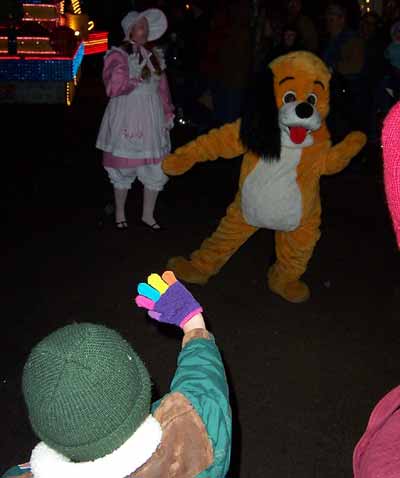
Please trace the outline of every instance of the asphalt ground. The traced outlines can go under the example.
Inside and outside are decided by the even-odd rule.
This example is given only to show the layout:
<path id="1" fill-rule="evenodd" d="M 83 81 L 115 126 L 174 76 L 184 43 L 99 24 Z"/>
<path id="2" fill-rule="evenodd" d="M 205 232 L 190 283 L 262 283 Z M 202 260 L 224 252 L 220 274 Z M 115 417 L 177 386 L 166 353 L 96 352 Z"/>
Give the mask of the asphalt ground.
<path id="1" fill-rule="evenodd" d="M 206 320 L 221 349 L 229 380 L 234 420 L 231 477 L 335 478 L 352 476 L 352 452 L 365 427 L 372 407 L 383 395 L 400 382 L 398 313 L 400 302 L 399 257 L 383 192 L 381 148 L 365 148 L 354 167 L 320 182 L 323 207 L 322 235 L 304 278 L 313 292 L 307 304 L 291 305 L 267 290 L 266 272 L 274 257 L 273 233 L 264 229 L 255 234 L 205 287 L 188 286 L 204 308 Z M 160 197 L 156 216 L 167 229 L 157 234 L 140 227 L 141 187 L 136 183 L 128 198 L 129 231 L 115 231 L 107 206 L 113 194 L 101 166 L 101 154 L 93 147 L 106 101 L 99 76 L 94 75 L 94 65 L 83 77 L 73 105 L 69 109 L 55 105 L 16 105 L 3 107 L 3 178 L 1 191 L 2 233 L 2 360 L 0 366 L 0 421 L 2 428 L 0 451 L 2 469 L 27 461 L 37 440 L 29 427 L 21 393 L 21 371 L 31 347 L 52 330 L 72 322 L 91 321 L 115 328 L 130 340 L 147 365 L 154 380 L 154 399 L 166 393 L 174 371 L 181 338 L 180 331 L 154 323 L 133 305 L 136 285 L 150 273 L 163 271 L 170 256 L 188 255 L 214 230 L 235 194 L 241 158 L 197 165 L 185 175 L 171 179 Z M 197 135 L 194 128 L 177 126 L 173 133 L 174 148 Z"/>

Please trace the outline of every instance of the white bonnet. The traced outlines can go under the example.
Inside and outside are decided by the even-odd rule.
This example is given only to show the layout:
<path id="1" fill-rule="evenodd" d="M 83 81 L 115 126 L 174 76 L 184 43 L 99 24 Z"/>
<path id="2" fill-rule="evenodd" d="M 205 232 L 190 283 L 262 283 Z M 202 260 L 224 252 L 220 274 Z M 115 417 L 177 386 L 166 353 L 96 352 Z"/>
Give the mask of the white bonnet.
<path id="1" fill-rule="evenodd" d="M 144 17 L 147 19 L 149 27 L 149 32 L 148 41 L 152 41 L 156 40 L 162 36 L 166 31 L 168 26 L 168 22 L 166 16 L 161 10 L 152 8 L 154 9 L 148 9 L 141 12 L 133 11 L 129 12 L 123 19 L 121 23 L 125 36 L 125 40 L 129 40 L 129 32 L 134 24 L 139 20 Z"/>

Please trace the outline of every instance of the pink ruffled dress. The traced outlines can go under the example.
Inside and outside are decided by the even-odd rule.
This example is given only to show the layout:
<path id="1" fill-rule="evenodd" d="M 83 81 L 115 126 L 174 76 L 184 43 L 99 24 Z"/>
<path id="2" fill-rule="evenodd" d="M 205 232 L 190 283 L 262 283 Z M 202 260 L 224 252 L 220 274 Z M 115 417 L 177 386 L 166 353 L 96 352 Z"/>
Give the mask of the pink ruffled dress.
<path id="1" fill-rule="evenodd" d="M 146 63 L 138 53 L 129 54 L 119 48 L 113 47 L 105 56 L 103 72 L 103 79 L 107 94 L 110 98 L 103 117 L 96 142 L 96 147 L 104 152 L 103 157 L 103 163 L 104 167 L 123 168 L 130 168 L 147 164 L 156 164 L 161 162 L 171 149 L 170 130 L 173 125 L 174 109 L 171 100 L 167 78 L 165 72 L 165 63 L 161 50 L 154 48 L 150 54 L 156 54 L 162 70 L 161 76 L 153 72 L 148 80 L 141 80 L 142 69 Z"/>

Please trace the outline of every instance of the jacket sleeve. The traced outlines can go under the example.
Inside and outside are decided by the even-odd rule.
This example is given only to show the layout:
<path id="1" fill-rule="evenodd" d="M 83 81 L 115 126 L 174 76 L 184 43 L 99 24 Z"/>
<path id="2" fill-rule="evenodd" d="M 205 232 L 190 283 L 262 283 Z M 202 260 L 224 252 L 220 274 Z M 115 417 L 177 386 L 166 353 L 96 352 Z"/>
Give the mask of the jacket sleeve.
<path id="1" fill-rule="evenodd" d="M 141 81 L 139 78 L 129 78 L 129 66 L 126 58 L 122 53 L 116 52 L 112 52 L 104 59 L 103 75 L 103 79 L 105 86 L 107 96 L 112 97 L 129 94 Z"/>
<path id="2" fill-rule="evenodd" d="M 180 392 L 189 400 L 205 424 L 209 437 L 213 445 L 214 461 L 212 468 L 212 473 L 206 471 L 204 476 L 210 476 L 210 478 L 225 476 L 229 467 L 230 459 L 232 418 L 229 400 L 229 391 L 224 367 L 219 350 L 212 335 L 201 329 L 195 329 L 183 337 L 183 348 L 179 355 L 177 369 L 171 384 L 171 392 Z"/>
<path id="3" fill-rule="evenodd" d="M 1 474 L 1 478 L 32 478 L 33 475 L 32 475 L 29 462 L 27 463 L 22 465 L 18 465 L 8 469 L 2 476 Z"/>

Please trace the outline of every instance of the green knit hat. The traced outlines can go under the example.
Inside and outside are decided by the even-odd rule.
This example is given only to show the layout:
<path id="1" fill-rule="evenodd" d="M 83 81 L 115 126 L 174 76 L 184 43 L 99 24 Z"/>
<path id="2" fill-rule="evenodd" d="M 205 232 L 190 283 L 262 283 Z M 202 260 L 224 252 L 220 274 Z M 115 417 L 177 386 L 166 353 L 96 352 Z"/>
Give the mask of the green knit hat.
<path id="1" fill-rule="evenodd" d="M 24 396 L 33 430 L 44 443 L 75 462 L 91 461 L 109 454 L 122 445 L 136 430 L 150 413 L 151 395 L 151 381 L 146 367 L 130 345 L 115 331 L 104 326 L 87 323 L 66 326 L 53 332 L 34 347 L 24 367 L 22 383 Z"/>

